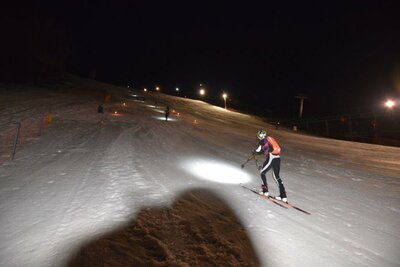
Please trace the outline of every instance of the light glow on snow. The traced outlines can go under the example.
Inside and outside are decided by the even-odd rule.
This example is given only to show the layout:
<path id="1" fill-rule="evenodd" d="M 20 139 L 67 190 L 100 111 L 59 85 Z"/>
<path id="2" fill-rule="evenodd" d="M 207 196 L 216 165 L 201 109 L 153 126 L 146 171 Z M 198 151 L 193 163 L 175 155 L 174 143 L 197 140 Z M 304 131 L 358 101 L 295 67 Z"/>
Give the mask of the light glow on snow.
<path id="1" fill-rule="evenodd" d="M 230 112 L 230 111 L 222 107 L 216 106 L 212 106 L 212 108 L 222 112 Z"/>
<path id="2" fill-rule="evenodd" d="M 245 172 L 239 168 L 231 165 L 224 162 L 220 162 L 209 160 L 199 160 L 193 159 L 186 162 L 185 166 L 185 170 L 198 177 L 202 179 L 209 180 L 214 182 L 230 184 L 236 184 L 245 183 L 250 180 L 250 176 Z"/>
<path id="3" fill-rule="evenodd" d="M 118 117 L 123 116 L 122 114 L 118 113 L 118 111 L 114 111 L 114 112 L 110 114 L 114 117 Z"/>
<path id="4" fill-rule="evenodd" d="M 165 116 L 159 117 L 161 116 L 155 116 L 152 118 L 156 118 L 154 119 L 165 121 Z M 169 118 L 168 116 L 168 121 L 176 121 L 178 120 L 170 117 Z"/>

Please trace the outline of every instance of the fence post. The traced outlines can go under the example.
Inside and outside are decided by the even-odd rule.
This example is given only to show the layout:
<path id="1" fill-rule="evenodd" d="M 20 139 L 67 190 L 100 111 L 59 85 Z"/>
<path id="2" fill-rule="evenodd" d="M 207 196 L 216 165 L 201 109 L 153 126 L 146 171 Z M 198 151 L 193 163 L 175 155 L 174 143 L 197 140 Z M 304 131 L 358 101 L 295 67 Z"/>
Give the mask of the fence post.
<path id="1" fill-rule="evenodd" d="M 348 127 L 350 136 L 350 140 L 351 140 L 353 139 L 352 126 L 351 116 L 348 116 Z"/>
<path id="2" fill-rule="evenodd" d="M 11 160 L 13 160 L 16 152 L 16 149 L 18 141 L 21 125 L 21 122 L 18 122 L 17 125 L 17 131 L 14 142 L 13 147 L 13 151 L 12 153 Z"/>
<path id="3" fill-rule="evenodd" d="M 373 112 L 373 119 L 372 123 L 373 129 L 373 135 L 372 142 L 375 144 L 379 144 L 378 131 L 378 125 L 377 116 L 375 112 Z"/>
<path id="4" fill-rule="evenodd" d="M 329 131 L 329 127 L 328 120 L 325 120 L 325 124 L 327 137 L 329 137 L 330 136 Z"/>

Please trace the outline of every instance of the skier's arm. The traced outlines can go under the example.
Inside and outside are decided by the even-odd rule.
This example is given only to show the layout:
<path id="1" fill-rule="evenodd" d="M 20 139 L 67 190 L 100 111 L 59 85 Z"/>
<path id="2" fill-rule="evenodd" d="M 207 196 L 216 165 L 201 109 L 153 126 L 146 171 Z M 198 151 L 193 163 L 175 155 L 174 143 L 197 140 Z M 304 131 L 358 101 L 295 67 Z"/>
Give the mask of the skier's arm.
<path id="1" fill-rule="evenodd" d="M 261 144 L 257 147 L 258 148 L 253 151 L 253 155 L 256 154 L 261 154 L 262 152 L 262 145 Z"/>

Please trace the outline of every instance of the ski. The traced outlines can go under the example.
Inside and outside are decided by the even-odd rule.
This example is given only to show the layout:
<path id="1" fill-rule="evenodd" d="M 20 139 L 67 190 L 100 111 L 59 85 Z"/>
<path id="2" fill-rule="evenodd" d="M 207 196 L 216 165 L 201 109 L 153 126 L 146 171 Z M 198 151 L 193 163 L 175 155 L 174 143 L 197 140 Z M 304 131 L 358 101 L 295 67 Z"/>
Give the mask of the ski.
<path id="1" fill-rule="evenodd" d="M 280 200 L 276 199 L 275 200 L 280 202 L 284 204 L 285 205 L 286 205 L 290 208 L 296 209 L 297 210 L 308 215 L 311 215 L 311 213 L 294 205 L 288 202 L 284 202 Z M 271 196 L 269 197 L 273 198 L 275 197 Z"/>
<path id="2" fill-rule="evenodd" d="M 265 199 L 277 205 L 278 205 L 283 208 L 288 209 L 288 207 L 282 203 L 275 199 L 269 196 L 268 197 L 264 195 L 260 195 L 256 190 L 250 188 L 243 185 L 240 185 L 244 188 L 251 191 L 252 192 Z"/>
<path id="3" fill-rule="evenodd" d="M 284 208 L 289 209 L 287 208 L 292 208 L 301 212 L 308 215 L 311 215 L 311 213 L 294 205 L 290 203 L 284 202 L 275 198 L 274 196 L 268 196 L 261 195 L 255 190 L 243 185 L 240 185 L 244 188 L 251 191 L 252 192 L 267 200 L 268 200 Z"/>

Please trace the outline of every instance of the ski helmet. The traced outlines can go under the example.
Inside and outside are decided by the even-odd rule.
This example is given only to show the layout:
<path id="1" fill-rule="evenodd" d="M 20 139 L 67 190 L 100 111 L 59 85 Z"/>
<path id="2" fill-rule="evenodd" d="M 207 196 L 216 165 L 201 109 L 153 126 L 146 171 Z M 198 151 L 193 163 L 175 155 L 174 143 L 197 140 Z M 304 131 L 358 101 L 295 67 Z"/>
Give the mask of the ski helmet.
<path id="1" fill-rule="evenodd" d="M 265 138 L 267 134 L 268 133 L 264 130 L 262 129 L 258 131 L 257 134 L 257 138 L 260 139 L 260 140 Z"/>

